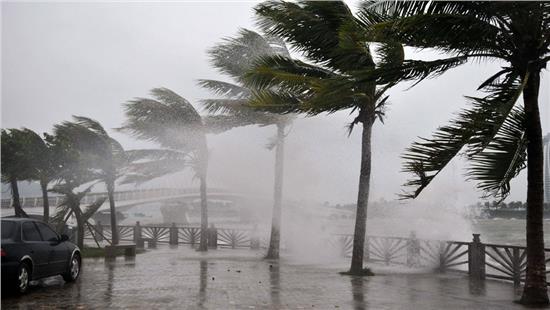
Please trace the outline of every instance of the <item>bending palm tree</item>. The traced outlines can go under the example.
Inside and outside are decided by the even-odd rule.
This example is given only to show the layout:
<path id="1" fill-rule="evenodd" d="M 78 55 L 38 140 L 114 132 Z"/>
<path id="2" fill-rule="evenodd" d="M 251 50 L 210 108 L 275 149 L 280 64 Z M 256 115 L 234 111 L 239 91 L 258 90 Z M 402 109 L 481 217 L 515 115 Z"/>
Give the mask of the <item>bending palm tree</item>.
<path id="1" fill-rule="evenodd" d="M 118 244 L 119 240 L 116 216 L 116 210 L 114 198 L 115 186 L 115 182 L 121 175 L 128 162 L 126 153 L 120 143 L 108 135 L 108 134 L 99 122 L 89 118 L 80 116 L 73 116 L 74 122 L 66 122 L 56 126 L 56 135 L 63 135 L 76 150 L 88 158 L 92 166 L 98 170 L 97 177 L 105 183 L 108 195 L 110 210 L 112 244 Z"/>
<path id="2" fill-rule="evenodd" d="M 279 258 L 281 227 L 284 156 L 285 129 L 291 121 L 291 116 L 260 111 L 250 106 L 249 101 L 254 90 L 243 86 L 216 80 L 200 80 L 200 85 L 223 97 L 223 99 L 211 99 L 202 101 L 211 113 L 220 112 L 235 117 L 235 121 L 227 125 L 237 127 L 237 126 L 256 125 L 262 126 L 275 125 L 277 129 L 275 141 L 267 146 L 271 149 L 275 146 L 275 165 L 274 198 L 270 239 L 267 258 L 275 259 Z M 280 55 L 291 57 L 282 39 L 270 36 L 263 36 L 250 30 L 242 29 L 236 38 L 229 38 L 209 51 L 213 65 L 220 71 L 228 75 L 238 83 L 242 85 L 245 75 L 261 57 Z"/>
<path id="3" fill-rule="evenodd" d="M 70 131 L 66 130 L 66 123 L 54 126 L 54 135 L 46 135 L 46 140 L 56 155 L 58 162 L 56 174 L 58 178 L 58 182 L 54 185 L 50 191 L 64 195 L 64 198 L 58 206 L 52 221 L 57 225 L 59 230 L 71 216 L 75 217 L 77 224 L 77 245 L 82 248 L 84 244 L 84 234 L 86 225 L 89 225 L 88 220 L 99 208 L 107 198 L 101 198 L 83 209 L 81 207 L 81 201 L 87 193 L 91 191 L 93 184 L 82 191 L 78 191 L 79 187 L 90 183 L 99 178 L 96 167 L 91 157 L 81 151 L 80 147 L 74 144 L 74 137 L 69 135 Z"/>
<path id="4" fill-rule="evenodd" d="M 201 233 L 199 251 L 207 251 L 207 231 L 208 227 L 207 206 L 207 185 L 206 180 L 208 161 L 208 154 L 206 136 L 206 127 L 207 119 L 203 124 L 203 119 L 189 102 L 171 90 L 164 88 L 156 88 L 150 91 L 154 99 L 139 98 L 132 100 L 125 104 L 127 120 L 121 129 L 139 139 L 155 142 L 160 145 L 162 149 L 137 150 L 128 152 L 133 163 L 125 182 L 141 182 L 182 170 L 188 167 L 192 167 L 200 181 L 201 213 Z M 215 121 L 215 125 L 222 123 Z"/>
<path id="5" fill-rule="evenodd" d="M 361 164 L 357 202 L 357 208 L 350 274 L 364 274 L 363 259 L 370 182 L 371 162 L 371 133 L 376 117 L 382 118 L 387 97 L 383 94 L 391 87 L 393 83 L 379 83 L 387 85 L 378 88 L 375 82 L 357 83 L 355 73 L 362 70 L 373 69 L 388 62 L 400 62 L 404 55 L 400 44 L 383 44 L 379 50 L 381 57 L 380 63 L 376 64 L 364 36 L 358 35 L 364 31 L 365 24 L 356 19 L 344 2 L 315 2 L 301 1 L 294 3 L 279 1 L 272 1 L 258 5 L 256 9 L 260 22 L 260 26 L 269 34 L 283 37 L 315 64 L 311 64 L 279 56 L 263 58 L 247 76 L 246 80 L 249 86 L 259 90 L 254 93 L 253 104 L 280 113 L 302 112 L 312 115 L 335 112 L 341 110 L 350 109 L 357 114 L 349 127 L 350 131 L 359 123 L 363 126 L 362 139 Z"/>
<path id="6" fill-rule="evenodd" d="M 50 216 L 49 211 L 48 184 L 56 178 L 56 165 L 60 164 L 57 163 L 56 156 L 52 150 L 52 147 L 42 139 L 42 137 L 30 129 L 25 128 L 22 130 L 26 133 L 27 139 L 27 152 L 29 159 L 28 168 L 31 170 L 29 180 L 38 181 L 41 187 L 43 203 L 43 220 L 48 223 Z"/>
<path id="7" fill-rule="evenodd" d="M 17 182 L 31 178 L 33 171 L 31 167 L 33 156 L 30 147 L 34 132 L 24 129 L 10 129 L 8 130 L 2 129 L 1 134 L 1 166 L 2 182 L 9 183 L 11 187 L 13 205 L 16 217 L 26 217 L 27 215 L 23 210 L 20 201 L 19 191 Z"/>
<path id="8" fill-rule="evenodd" d="M 468 173 L 469 177 L 477 181 L 481 190 L 503 199 L 509 194 L 511 179 L 527 166 L 527 216 L 526 220 L 527 242 L 527 272 L 521 303 L 533 305 L 549 303 L 547 292 L 543 226 L 543 154 L 541 122 L 538 102 L 541 71 L 550 59 L 550 2 L 501 2 L 389 1 L 366 5 L 363 11 L 367 17 L 373 14 L 384 14 L 395 19 L 376 25 L 370 34 L 383 40 L 397 40 L 415 48 L 434 48 L 451 55 L 447 58 L 430 61 L 406 61 L 400 66 L 387 66 L 376 72 L 366 72 L 361 81 L 392 79 L 422 79 L 460 65 L 470 59 L 503 61 L 504 66 L 478 87 L 488 95 L 480 98 L 468 97 L 472 107 L 463 111 L 451 124 L 440 128 L 432 137 L 413 144 L 403 156 L 406 160 L 405 169 L 417 177 L 405 184 L 415 188 L 405 197 L 416 198 L 454 156 L 463 152 L 472 163 Z M 519 96 L 523 96 L 523 106 L 517 103 Z"/>

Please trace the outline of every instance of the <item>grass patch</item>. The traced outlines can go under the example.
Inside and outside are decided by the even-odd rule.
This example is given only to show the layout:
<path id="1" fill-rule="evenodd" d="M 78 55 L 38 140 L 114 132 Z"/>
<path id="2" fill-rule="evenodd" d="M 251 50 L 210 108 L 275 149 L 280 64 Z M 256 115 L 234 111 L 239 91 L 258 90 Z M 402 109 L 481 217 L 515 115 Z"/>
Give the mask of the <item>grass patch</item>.
<path id="1" fill-rule="evenodd" d="M 83 259 L 84 258 L 90 258 L 105 257 L 105 252 L 104 248 L 91 247 L 87 247 L 85 246 L 81 251 Z M 117 249 L 116 254 L 116 256 L 124 256 L 124 249 Z M 138 249 L 140 248 L 136 249 L 136 254 L 140 254 L 145 252 L 147 250 L 143 249 Z"/>

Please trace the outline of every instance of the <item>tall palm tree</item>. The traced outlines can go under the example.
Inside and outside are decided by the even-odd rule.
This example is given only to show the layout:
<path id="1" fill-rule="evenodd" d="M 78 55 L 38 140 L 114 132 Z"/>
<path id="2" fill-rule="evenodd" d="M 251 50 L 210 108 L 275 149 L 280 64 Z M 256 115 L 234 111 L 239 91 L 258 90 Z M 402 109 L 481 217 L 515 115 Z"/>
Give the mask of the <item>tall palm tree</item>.
<path id="1" fill-rule="evenodd" d="M 236 118 L 232 125 L 236 126 L 257 125 L 261 126 L 276 125 L 276 136 L 274 142 L 269 144 L 268 148 L 275 149 L 275 165 L 274 198 L 270 241 L 266 258 L 275 259 L 279 258 L 283 186 L 284 154 L 285 130 L 291 122 L 292 116 L 259 111 L 250 106 L 249 101 L 254 90 L 243 85 L 243 79 L 245 75 L 261 57 L 277 55 L 290 56 L 285 44 L 281 39 L 271 36 L 263 36 L 253 31 L 246 29 L 241 29 L 237 37 L 225 39 L 223 43 L 218 44 L 209 51 L 212 63 L 214 67 L 234 80 L 238 84 L 215 80 L 200 80 L 198 84 L 223 97 L 219 99 L 213 99 L 203 100 L 203 103 L 211 113 L 222 113 L 235 116 Z"/>
<path id="2" fill-rule="evenodd" d="M 119 240 L 116 216 L 116 209 L 114 197 L 116 180 L 121 176 L 128 163 L 128 159 L 126 153 L 121 144 L 109 135 L 100 123 L 95 120 L 86 117 L 78 116 L 73 116 L 73 122 L 68 121 L 56 126 L 56 134 L 64 136 L 81 155 L 86 157 L 92 167 L 97 169 L 96 177 L 106 184 L 110 209 L 110 217 L 112 236 L 111 244 L 118 244 Z"/>
<path id="3" fill-rule="evenodd" d="M 201 233 L 199 251 L 207 251 L 207 231 L 208 227 L 207 206 L 207 181 L 208 153 L 206 135 L 211 119 L 203 119 L 191 103 L 171 90 L 164 88 L 156 88 L 151 90 L 151 94 L 154 99 L 142 98 L 137 98 L 128 102 L 124 105 L 126 112 L 127 120 L 120 129 L 129 133 L 138 139 L 155 142 L 162 148 L 158 149 L 146 149 L 129 151 L 130 159 L 133 163 L 125 182 L 142 182 L 191 167 L 200 181 L 201 213 Z M 218 125 L 217 118 L 212 123 Z"/>
<path id="4" fill-rule="evenodd" d="M 27 216 L 26 212 L 24 212 L 21 205 L 18 185 L 18 181 L 29 179 L 33 171 L 29 168 L 32 161 L 32 155 L 29 151 L 30 138 L 29 131 L 24 129 L 1 129 L 1 166 L 2 182 L 9 183 L 12 191 L 12 202 L 15 213 L 16 216 L 20 217 Z"/>
<path id="5" fill-rule="evenodd" d="M 372 27 L 369 35 L 384 40 L 395 40 L 419 49 L 433 48 L 446 53 L 448 57 L 431 61 L 405 61 L 401 66 L 387 66 L 376 72 L 366 72 L 361 81 L 390 79 L 422 79 L 433 74 L 439 74 L 471 60 L 498 61 L 503 64 L 502 69 L 496 72 L 477 88 L 488 94 L 482 97 L 468 97 L 471 107 L 462 111 L 451 123 L 438 129 L 432 137 L 414 143 L 403 156 L 407 161 L 403 168 L 417 176 L 406 184 L 415 188 L 405 197 L 416 198 L 455 155 L 463 154 L 472 162 L 467 175 L 478 182 L 478 186 L 489 194 L 504 199 L 509 193 L 511 180 L 523 169 L 527 167 L 527 214 L 526 218 L 527 244 L 527 273 L 523 294 L 520 302 L 531 305 L 549 303 L 546 282 L 543 222 L 543 141 L 538 99 L 541 73 L 550 59 L 550 2 L 512 2 L 386 1 L 367 4 L 362 11 L 367 17 L 377 13 L 392 18 Z M 517 102 L 522 96 L 523 104 Z"/>
<path id="6" fill-rule="evenodd" d="M 372 127 L 377 117 L 382 118 L 387 97 L 384 93 L 394 84 L 385 82 L 379 88 L 375 82 L 357 83 L 355 73 L 393 62 L 400 63 L 403 57 L 403 51 L 400 44 L 383 44 L 378 47 L 380 58 L 376 63 L 369 45 L 361 33 L 365 32 L 363 23 L 355 17 L 345 3 L 340 1 L 330 2 L 316 2 L 300 1 L 293 3 L 282 1 L 268 1 L 257 6 L 256 10 L 261 28 L 268 34 L 282 37 L 305 56 L 312 64 L 280 56 L 264 57 L 247 76 L 246 80 L 249 86 L 259 90 L 254 92 L 253 104 L 280 113 L 302 112 L 312 115 L 350 109 L 356 115 L 349 127 L 350 133 L 356 124 L 362 124 L 362 146 L 356 218 L 350 274 L 364 274 L 370 272 L 363 269 L 363 259 L 371 167 L 371 139 Z"/>

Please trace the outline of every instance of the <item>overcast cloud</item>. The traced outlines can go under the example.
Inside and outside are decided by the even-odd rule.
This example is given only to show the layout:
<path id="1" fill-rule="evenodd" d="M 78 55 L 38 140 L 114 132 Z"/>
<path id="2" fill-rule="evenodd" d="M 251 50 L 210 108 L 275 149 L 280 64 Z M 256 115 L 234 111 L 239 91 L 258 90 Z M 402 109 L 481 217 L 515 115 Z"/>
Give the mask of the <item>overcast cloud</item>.
<path id="1" fill-rule="evenodd" d="M 24 3 L 2 2 L 2 128 L 27 127 L 40 132 L 50 131 L 54 124 L 69 119 L 73 114 L 93 117 L 109 129 L 120 126 L 124 119 L 121 103 L 134 97 L 146 96 L 151 88 L 160 86 L 172 89 L 198 106 L 198 100 L 211 96 L 195 84 L 198 78 L 223 79 L 210 65 L 205 51 L 224 37 L 235 35 L 240 27 L 255 29 L 251 7 L 255 4 L 247 2 L 121 3 Z M 472 95 L 478 84 L 498 69 L 499 63 L 481 64 L 475 63 L 452 71 L 437 79 L 427 81 L 405 92 L 406 86 L 401 86 L 391 92 L 389 109 L 385 125 L 377 124 L 374 129 L 373 152 L 372 199 L 394 199 L 408 176 L 400 172 L 400 153 L 418 136 L 426 136 L 449 119 L 466 104 L 463 95 Z M 352 119 L 347 112 L 296 120 L 288 136 L 284 190 L 288 198 L 349 203 L 355 201 L 359 168 L 360 138 L 358 129 L 348 138 L 345 127 Z M 249 127 L 210 137 L 211 162 L 209 176 L 210 185 L 258 192 L 271 195 L 274 154 L 264 147 L 276 129 Z M 462 162 L 455 161 L 418 201 L 439 204 L 462 204 L 474 202 L 479 195 L 472 183 L 464 182 Z M 541 108 L 544 133 L 549 131 L 549 80 L 545 75 L 541 89 Z M 190 174 L 178 174 L 155 182 L 163 186 L 192 186 Z M 526 190 L 525 172 L 515 182 L 510 200 L 524 200 Z M 129 149 L 146 145 L 111 129 L 111 134 Z"/>

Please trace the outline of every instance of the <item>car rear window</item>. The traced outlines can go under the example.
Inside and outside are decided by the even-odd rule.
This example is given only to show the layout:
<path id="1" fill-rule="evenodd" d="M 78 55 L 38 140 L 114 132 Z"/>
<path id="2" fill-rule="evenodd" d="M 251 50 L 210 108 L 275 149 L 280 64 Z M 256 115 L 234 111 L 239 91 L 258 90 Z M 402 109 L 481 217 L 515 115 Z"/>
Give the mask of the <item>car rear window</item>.
<path id="1" fill-rule="evenodd" d="M 1 221 L 1 239 L 13 239 L 15 232 L 16 225 L 14 222 L 6 221 Z"/>

